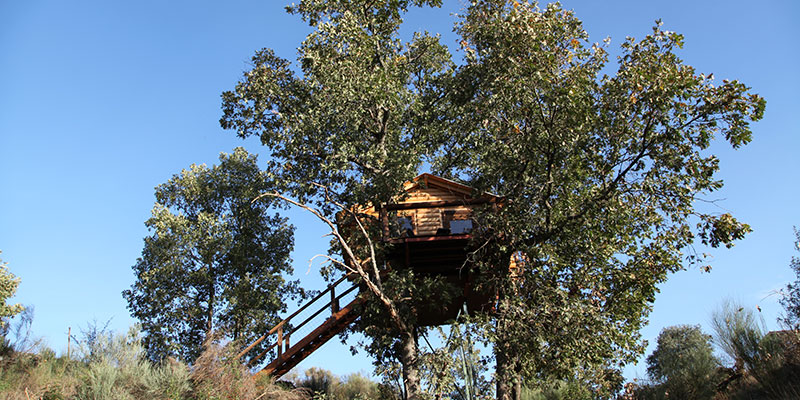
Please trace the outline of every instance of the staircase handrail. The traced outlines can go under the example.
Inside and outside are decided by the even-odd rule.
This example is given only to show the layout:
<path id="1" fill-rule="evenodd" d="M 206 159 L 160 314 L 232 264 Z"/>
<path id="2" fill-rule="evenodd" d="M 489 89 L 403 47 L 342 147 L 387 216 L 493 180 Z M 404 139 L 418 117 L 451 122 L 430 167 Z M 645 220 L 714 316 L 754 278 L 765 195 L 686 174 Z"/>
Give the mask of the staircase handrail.
<path id="1" fill-rule="evenodd" d="M 333 283 L 328 285 L 326 289 L 321 292 L 297 310 L 277 324 L 265 334 L 260 337 L 244 349 L 237 355 L 237 359 L 240 359 L 268 337 L 277 333 L 278 335 L 277 341 L 263 351 L 247 363 L 248 366 L 252 366 L 254 362 L 260 359 L 277 346 L 283 344 L 285 333 L 285 347 L 289 349 L 289 334 L 293 333 L 309 322 L 321 313 L 327 308 L 331 309 L 332 314 L 338 311 L 339 300 L 343 297 L 359 287 L 355 284 L 337 296 L 335 292 L 335 287 L 351 276 L 346 274 Z M 327 294 L 331 293 L 330 300 L 323 306 L 302 322 L 296 326 L 289 332 L 284 332 L 283 329 L 291 320 Z M 278 351 L 279 355 L 283 352 L 281 346 Z"/>

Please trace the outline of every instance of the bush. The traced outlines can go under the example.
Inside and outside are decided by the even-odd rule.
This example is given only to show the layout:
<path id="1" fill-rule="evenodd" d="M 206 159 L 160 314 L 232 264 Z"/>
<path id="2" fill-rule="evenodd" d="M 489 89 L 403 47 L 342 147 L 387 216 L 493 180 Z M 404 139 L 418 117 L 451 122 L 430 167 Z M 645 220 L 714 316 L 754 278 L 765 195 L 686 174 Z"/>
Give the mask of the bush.
<path id="1" fill-rule="evenodd" d="M 146 359 L 140 336 L 137 328 L 132 328 L 126 335 L 106 333 L 106 329 L 90 329 L 84 333 L 85 338 L 80 348 L 86 366 L 82 375 L 82 383 L 78 388 L 77 399 L 136 399 L 140 398 L 175 399 L 186 398 L 191 388 L 188 367 L 173 361 L 154 365 Z"/>
<path id="2" fill-rule="evenodd" d="M 198 400 L 234 399 L 241 400 L 303 400 L 308 399 L 304 391 L 285 389 L 275 384 L 269 377 L 263 376 L 254 377 L 246 367 L 235 357 L 238 347 L 234 345 L 222 346 L 216 341 L 212 339 L 205 342 L 203 351 L 194 364 L 191 373 L 191 380 L 193 384 L 192 398 Z"/>
<path id="3" fill-rule="evenodd" d="M 730 398 L 738 398 L 735 392 L 756 393 L 748 396 L 767 396 L 771 398 L 800 398 L 800 366 L 794 364 L 792 343 L 786 340 L 786 335 L 767 334 L 764 321 L 757 319 L 753 310 L 745 308 L 736 303 L 728 301 L 712 315 L 712 324 L 716 334 L 715 338 L 718 345 L 734 361 L 733 372 L 744 378 L 744 382 L 733 385 L 729 392 Z M 748 384 L 748 379 L 753 382 Z M 793 338 L 792 334 L 787 338 Z"/>
<path id="4" fill-rule="evenodd" d="M 305 371 L 305 378 L 299 379 L 295 379 L 295 385 L 300 388 L 307 390 L 314 399 L 337 400 L 354 400 L 389 399 L 394 398 L 393 394 L 389 388 L 385 388 L 360 373 L 351 374 L 342 379 L 338 377 L 328 370 L 312 367 Z"/>

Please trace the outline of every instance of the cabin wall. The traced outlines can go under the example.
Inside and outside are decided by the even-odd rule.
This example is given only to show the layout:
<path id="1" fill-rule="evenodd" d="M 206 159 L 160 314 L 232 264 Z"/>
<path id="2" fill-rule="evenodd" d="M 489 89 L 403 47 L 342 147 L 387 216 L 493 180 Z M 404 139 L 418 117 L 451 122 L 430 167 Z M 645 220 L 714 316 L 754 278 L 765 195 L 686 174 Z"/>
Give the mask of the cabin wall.
<path id="1" fill-rule="evenodd" d="M 470 207 L 464 206 L 453 206 L 449 207 L 427 208 L 398 211 L 398 217 L 410 218 L 413 226 L 413 233 L 417 236 L 423 236 L 436 235 L 439 230 L 443 228 L 449 229 L 449 222 L 455 220 L 467 220 L 471 218 L 472 211 Z"/>

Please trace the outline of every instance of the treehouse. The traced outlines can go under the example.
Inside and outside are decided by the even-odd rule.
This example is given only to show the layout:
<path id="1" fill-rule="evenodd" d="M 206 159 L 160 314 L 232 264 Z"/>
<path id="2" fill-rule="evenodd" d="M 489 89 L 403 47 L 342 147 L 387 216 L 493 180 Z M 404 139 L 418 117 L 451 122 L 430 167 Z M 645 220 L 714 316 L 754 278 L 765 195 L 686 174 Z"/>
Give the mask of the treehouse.
<path id="1" fill-rule="evenodd" d="M 377 207 L 358 208 L 359 219 L 374 241 L 380 237 L 385 259 L 380 260 L 380 266 L 386 270 L 413 270 L 416 277 L 438 277 L 446 289 L 427 298 L 413 299 L 418 305 L 417 323 L 426 326 L 442 325 L 454 319 L 465 304 L 470 313 L 491 310 L 496 298 L 495 290 L 477 287 L 478 274 L 469 261 L 469 254 L 474 251 L 473 235 L 481 229 L 474 217 L 478 211 L 492 212 L 502 206 L 502 198 L 491 194 L 476 194 L 472 188 L 453 181 L 425 173 L 404 184 L 403 193 L 395 202 Z M 359 315 L 359 306 L 365 299 L 359 292 L 365 289 L 346 274 L 239 353 L 239 358 L 249 357 L 248 366 L 255 366 L 268 354 L 273 353 L 275 357 L 260 371 L 278 379 L 310 354 L 357 319 Z M 361 229 L 354 219 L 341 212 L 337 220 L 338 229 L 348 241 L 357 244 Z M 513 256 L 508 265 L 510 275 L 516 274 L 518 263 Z M 325 320 L 318 322 L 322 315 L 327 315 Z M 301 338 L 293 343 L 292 336 Z M 344 259 L 352 265 L 355 260 Z M 252 354 L 263 348 L 256 356 Z"/>
<path id="2" fill-rule="evenodd" d="M 443 295 L 419 300 L 420 304 L 417 323 L 429 326 L 440 325 L 454 319 L 465 303 L 469 312 L 484 311 L 490 306 L 495 293 L 485 290 L 477 290 L 475 285 L 476 273 L 468 261 L 468 256 L 472 249 L 472 232 L 478 228 L 474 215 L 478 208 L 488 211 L 495 210 L 501 203 L 502 198 L 491 194 L 476 195 L 474 189 L 453 181 L 425 173 L 404 185 L 404 195 L 395 203 L 384 205 L 376 210 L 374 206 L 363 210 L 362 214 L 379 223 L 382 241 L 387 245 L 386 266 L 394 270 L 412 269 L 417 277 L 439 277 L 450 286 Z M 348 236 L 356 226 L 340 224 L 340 230 Z"/>

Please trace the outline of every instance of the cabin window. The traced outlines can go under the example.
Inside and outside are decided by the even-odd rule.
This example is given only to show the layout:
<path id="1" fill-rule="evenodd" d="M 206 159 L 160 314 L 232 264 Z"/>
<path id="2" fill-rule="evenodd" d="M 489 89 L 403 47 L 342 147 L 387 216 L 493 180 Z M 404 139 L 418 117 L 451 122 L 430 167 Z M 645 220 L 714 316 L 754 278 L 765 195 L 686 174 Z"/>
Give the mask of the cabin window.
<path id="1" fill-rule="evenodd" d="M 412 215 L 404 216 L 400 215 L 395 218 L 391 227 L 392 229 L 392 237 L 407 237 L 414 236 L 414 229 L 415 229 Z"/>
<path id="2" fill-rule="evenodd" d="M 450 234 L 465 234 L 470 232 L 473 228 L 473 221 L 469 219 L 463 220 L 451 220 L 449 224 Z"/>
<path id="3" fill-rule="evenodd" d="M 398 220 L 398 226 L 401 232 L 412 231 L 413 231 L 413 224 L 412 219 L 409 215 L 405 217 L 399 217 Z"/>

